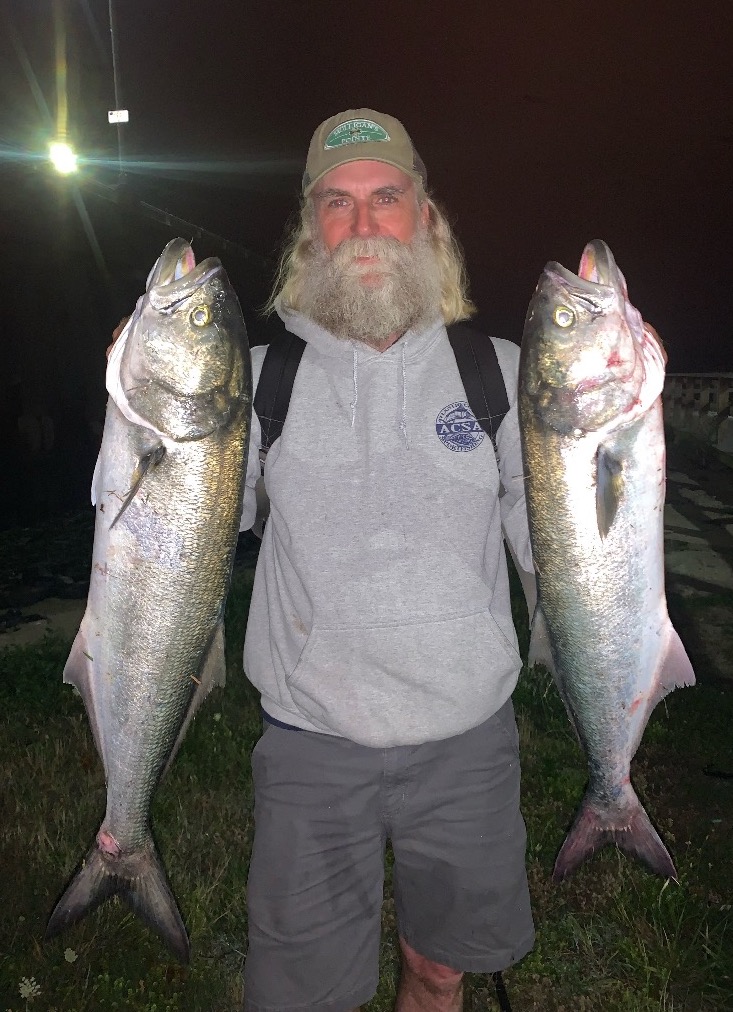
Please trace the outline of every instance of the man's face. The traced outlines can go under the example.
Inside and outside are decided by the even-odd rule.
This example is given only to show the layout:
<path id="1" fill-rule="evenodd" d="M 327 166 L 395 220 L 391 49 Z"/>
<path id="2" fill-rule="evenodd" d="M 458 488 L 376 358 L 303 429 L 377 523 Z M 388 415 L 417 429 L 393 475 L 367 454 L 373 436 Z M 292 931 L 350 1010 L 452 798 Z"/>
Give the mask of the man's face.
<path id="1" fill-rule="evenodd" d="M 402 170 L 378 161 L 363 160 L 347 163 L 328 172 L 315 187 L 313 196 L 320 239 L 331 253 L 343 239 L 357 238 L 392 237 L 403 243 L 411 243 L 421 224 L 426 226 L 428 218 L 427 201 L 419 206 L 414 181 Z"/>
<path id="2" fill-rule="evenodd" d="M 357 161 L 333 169 L 322 178 L 311 196 L 316 228 L 310 259 L 303 272 L 299 309 L 338 337 L 361 341 L 381 349 L 387 347 L 409 328 L 426 324 L 439 313 L 441 289 L 437 262 L 428 233 L 429 205 L 426 199 L 419 205 L 414 183 L 405 172 L 377 161 Z"/>

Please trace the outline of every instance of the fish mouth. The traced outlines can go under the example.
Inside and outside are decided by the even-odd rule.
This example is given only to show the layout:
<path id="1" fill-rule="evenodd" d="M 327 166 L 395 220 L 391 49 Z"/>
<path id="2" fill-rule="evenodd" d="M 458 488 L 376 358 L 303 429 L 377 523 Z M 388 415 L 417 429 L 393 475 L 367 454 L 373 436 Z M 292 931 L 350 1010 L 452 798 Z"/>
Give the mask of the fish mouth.
<path id="1" fill-rule="evenodd" d="M 607 307 L 610 299 L 616 296 L 626 299 L 626 283 L 617 266 L 611 250 L 602 239 L 590 241 L 584 248 L 577 275 L 557 262 L 551 261 L 545 267 L 545 273 L 554 283 L 569 291 L 569 293 L 595 316 L 603 312 Z"/>
<path id="2" fill-rule="evenodd" d="M 574 274 L 557 262 L 550 262 L 545 266 L 544 273 L 554 286 L 566 291 L 571 298 L 582 305 L 593 317 L 600 316 L 607 308 L 615 292 L 614 286 L 590 280 Z"/>
<path id="3" fill-rule="evenodd" d="M 197 265 L 191 244 L 180 237 L 169 242 L 154 265 L 148 277 L 146 288 L 150 306 L 159 311 L 171 311 L 223 270 L 219 258 L 209 257 Z"/>
<path id="4" fill-rule="evenodd" d="M 603 240 L 598 239 L 590 241 L 584 248 L 580 263 L 578 274 L 579 278 L 589 282 L 620 290 L 626 287 L 621 282 L 620 272 L 610 249 Z"/>

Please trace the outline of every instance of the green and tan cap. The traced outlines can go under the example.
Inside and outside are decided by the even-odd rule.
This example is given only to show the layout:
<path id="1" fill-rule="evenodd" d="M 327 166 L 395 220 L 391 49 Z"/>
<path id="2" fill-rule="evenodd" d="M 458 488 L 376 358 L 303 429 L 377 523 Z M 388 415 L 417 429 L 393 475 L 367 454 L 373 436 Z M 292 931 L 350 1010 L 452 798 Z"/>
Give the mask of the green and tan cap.
<path id="1" fill-rule="evenodd" d="M 344 111 L 327 119 L 316 129 L 310 144 L 303 181 L 303 195 L 308 196 L 317 181 L 332 169 L 345 163 L 360 160 L 373 160 L 387 163 L 400 169 L 412 177 L 423 192 L 426 188 L 426 172 L 425 167 L 404 127 L 396 118 L 366 108 Z"/>

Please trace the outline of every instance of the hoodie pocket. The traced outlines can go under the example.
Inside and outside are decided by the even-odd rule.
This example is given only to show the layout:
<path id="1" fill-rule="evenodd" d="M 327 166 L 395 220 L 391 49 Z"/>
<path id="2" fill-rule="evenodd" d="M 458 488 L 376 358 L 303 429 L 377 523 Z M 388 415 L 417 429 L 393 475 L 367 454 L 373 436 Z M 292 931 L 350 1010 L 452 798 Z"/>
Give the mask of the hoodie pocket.
<path id="1" fill-rule="evenodd" d="M 315 624 L 287 685 L 295 707 L 322 728 L 373 747 L 415 743 L 449 737 L 477 725 L 500 706 L 512 691 L 522 663 L 518 653 L 487 609 L 474 614 L 437 621 L 403 625 L 329 629 Z"/>

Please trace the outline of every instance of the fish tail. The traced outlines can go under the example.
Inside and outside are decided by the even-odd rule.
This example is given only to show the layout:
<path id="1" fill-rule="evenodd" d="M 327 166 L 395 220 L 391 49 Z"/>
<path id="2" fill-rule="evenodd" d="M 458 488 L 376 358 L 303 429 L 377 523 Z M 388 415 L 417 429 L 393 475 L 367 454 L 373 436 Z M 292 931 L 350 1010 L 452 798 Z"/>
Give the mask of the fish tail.
<path id="1" fill-rule="evenodd" d="M 571 829 L 562 845 L 554 866 L 553 877 L 554 881 L 562 881 L 574 872 L 585 859 L 606 844 L 614 843 L 623 851 L 645 863 L 655 874 L 677 881 L 677 873 L 671 857 L 633 789 L 629 786 L 625 794 L 623 813 L 605 812 L 586 795 Z"/>
<path id="2" fill-rule="evenodd" d="M 148 926 L 156 932 L 181 962 L 187 963 L 189 959 L 189 941 L 175 898 L 169 885 L 162 863 L 151 839 L 142 849 L 128 854 L 110 853 L 97 843 L 89 851 L 52 913 L 45 932 L 45 938 L 51 938 L 80 920 L 113 895 L 119 895 Z"/>

